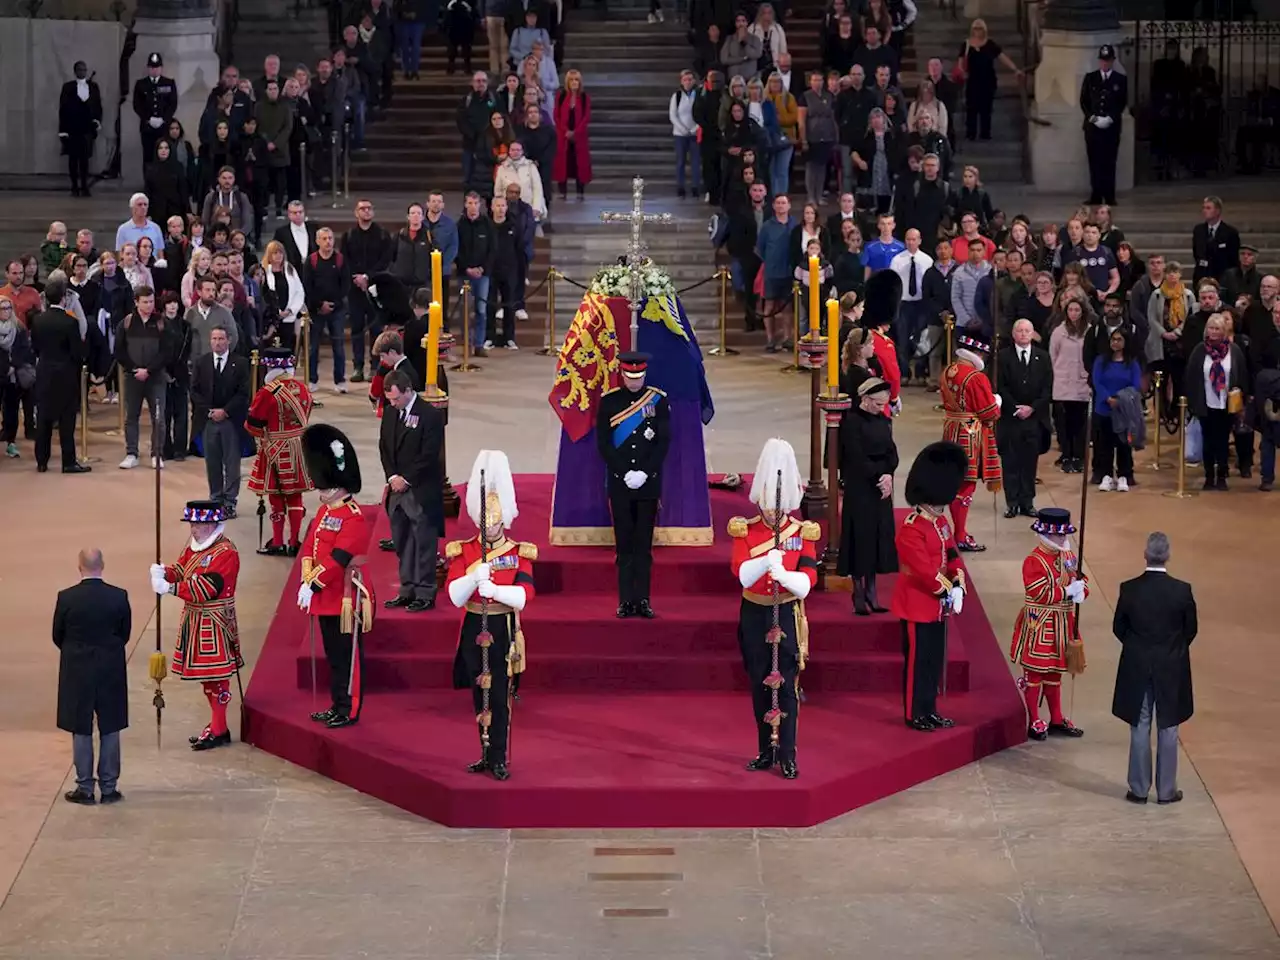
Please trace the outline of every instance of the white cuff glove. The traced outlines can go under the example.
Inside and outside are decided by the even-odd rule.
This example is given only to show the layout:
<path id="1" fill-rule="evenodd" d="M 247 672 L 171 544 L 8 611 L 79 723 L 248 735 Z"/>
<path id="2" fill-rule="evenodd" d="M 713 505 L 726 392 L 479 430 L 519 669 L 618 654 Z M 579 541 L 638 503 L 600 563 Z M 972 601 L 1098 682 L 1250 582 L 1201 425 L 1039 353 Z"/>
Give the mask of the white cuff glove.
<path id="1" fill-rule="evenodd" d="M 1112 126 L 1114 122 L 1112 118 L 1107 116 L 1098 116 L 1093 119 L 1093 122 L 1096 128 L 1104 130 Z"/>
<path id="2" fill-rule="evenodd" d="M 624 482 L 628 488 L 633 490 L 637 489 L 644 484 L 647 479 L 647 474 L 641 471 L 635 470 L 627 472 L 624 476 Z"/>
<path id="3" fill-rule="evenodd" d="M 153 580 L 162 580 L 165 576 L 165 569 L 164 565 L 156 563 L 150 564 L 149 571 L 150 575 Z"/>
<path id="4" fill-rule="evenodd" d="M 491 569 L 489 563 L 480 563 L 474 570 L 471 576 L 477 583 L 491 580 Z"/>
<path id="5" fill-rule="evenodd" d="M 483 599 L 488 600 L 494 599 L 497 588 L 495 584 L 490 580 L 482 580 L 478 582 L 475 592 Z"/>
<path id="6" fill-rule="evenodd" d="M 67 138 L 68 134 L 64 132 L 61 132 L 58 134 L 59 138 Z"/>
<path id="7" fill-rule="evenodd" d="M 807 575 L 800 571 L 789 571 L 783 570 L 773 574 L 775 581 L 784 589 L 799 599 L 804 600 L 810 591 L 812 585 Z"/>
<path id="8" fill-rule="evenodd" d="M 475 576 L 472 574 L 461 577 L 449 583 L 448 591 L 450 600 L 456 608 L 461 608 L 465 606 L 477 589 L 478 582 Z"/>
<path id="9" fill-rule="evenodd" d="M 171 592 L 171 585 L 162 578 L 151 577 L 151 584 L 154 592 L 158 595 L 165 595 Z"/>
<path id="10" fill-rule="evenodd" d="M 1002 409 L 1002 399 L 1003 401 L 1002 395 L 996 394 L 994 398 L 998 409 Z"/>
<path id="11" fill-rule="evenodd" d="M 527 594 L 522 587 L 515 585 L 502 586 L 489 584 L 493 591 L 493 600 L 519 611 L 524 609 L 527 598 Z"/>
<path id="12" fill-rule="evenodd" d="M 745 561 L 741 564 L 739 572 L 739 581 L 744 588 L 749 588 L 768 572 L 771 566 L 770 555 L 766 555 Z"/>
<path id="13" fill-rule="evenodd" d="M 958 586 L 953 586 L 949 593 L 952 614 L 958 615 L 963 611 L 964 592 L 962 588 Z"/>
<path id="14" fill-rule="evenodd" d="M 151 117 L 148 122 L 153 129 L 157 129 L 163 125 L 163 119 L 159 117 Z"/>
<path id="15" fill-rule="evenodd" d="M 1066 589 L 1067 596 L 1076 604 L 1082 603 L 1085 598 L 1086 584 L 1081 580 L 1074 580 Z"/>
<path id="16" fill-rule="evenodd" d="M 308 584 L 301 584 L 298 591 L 297 598 L 297 607 L 304 612 L 309 612 L 310 606 L 314 591 L 312 587 Z"/>

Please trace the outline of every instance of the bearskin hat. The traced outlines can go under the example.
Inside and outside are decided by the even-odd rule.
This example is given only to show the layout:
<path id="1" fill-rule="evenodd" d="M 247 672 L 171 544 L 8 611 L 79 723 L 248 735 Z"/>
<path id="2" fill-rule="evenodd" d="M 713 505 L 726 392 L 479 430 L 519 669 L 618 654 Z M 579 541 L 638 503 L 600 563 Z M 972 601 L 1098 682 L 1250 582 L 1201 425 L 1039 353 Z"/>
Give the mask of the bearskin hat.
<path id="1" fill-rule="evenodd" d="M 893 323 L 897 316 L 903 292 L 902 280 L 894 270 L 885 269 L 873 273 L 866 283 L 864 291 L 864 310 L 862 316 L 862 325 L 873 328 Z"/>
<path id="2" fill-rule="evenodd" d="M 324 423 L 309 425 L 304 431 L 301 439 L 304 458 L 308 472 L 316 488 L 321 490 L 342 488 L 352 495 L 361 491 L 361 475 L 355 449 L 345 434 L 334 426 Z"/>
<path id="3" fill-rule="evenodd" d="M 968 459 L 960 445 L 951 442 L 941 441 L 930 444 L 921 450 L 910 468 L 905 487 L 905 500 L 913 506 L 924 505 L 938 506 L 948 504 L 957 496 L 968 468 Z"/>

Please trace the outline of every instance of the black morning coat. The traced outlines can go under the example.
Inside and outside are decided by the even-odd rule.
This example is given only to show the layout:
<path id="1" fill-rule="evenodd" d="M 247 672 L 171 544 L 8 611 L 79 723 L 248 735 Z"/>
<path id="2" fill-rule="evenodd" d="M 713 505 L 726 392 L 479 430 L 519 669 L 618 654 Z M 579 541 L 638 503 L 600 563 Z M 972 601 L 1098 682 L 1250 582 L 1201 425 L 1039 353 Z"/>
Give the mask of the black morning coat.
<path id="1" fill-rule="evenodd" d="M 435 530 L 444 530 L 443 480 L 444 474 L 440 456 L 440 449 L 444 434 L 444 416 L 440 409 L 432 406 L 419 397 L 415 397 L 405 419 L 399 410 L 388 403 L 384 408 L 380 425 L 379 452 L 385 476 L 399 475 L 409 483 L 409 493 L 422 509 Z M 388 485 L 384 505 L 392 493 Z"/>
<path id="2" fill-rule="evenodd" d="M 644 418 L 620 446 L 614 446 L 611 419 L 629 408 L 649 390 L 647 385 L 634 392 L 624 386 L 605 393 L 600 400 L 596 425 L 597 445 L 607 470 L 608 496 L 625 500 L 658 500 L 661 492 L 661 472 L 670 440 L 670 414 L 666 397 L 660 391 L 654 394 L 644 410 Z M 624 476 L 634 469 L 647 474 L 647 480 L 634 491 L 626 486 Z"/>
<path id="3" fill-rule="evenodd" d="M 1198 632 L 1196 605 L 1190 584 L 1158 571 L 1147 570 L 1140 576 L 1121 584 L 1113 621 L 1113 633 L 1123 646 L 1118 668 L 1112 708 L 1113 715 L 1131 725 L 1138 724 L 1144 697 L 1149 685 L 1154 685 L 1156 721 L 1159 728 L 1166 728 L 1189 720 L 1194 710 L 1189 646 Z"/>
<path id="4" fill-rule="evenodd" d="M 126 650 L 131 634 L 131 610 L 126 592 L 99 579 L 88 578 L 58 593 L 53 620 L 53 641 L 60 651 L 57 703 L 57 727 L 72 734 L 92 735 L 95 712 L 100 735 L 116 732 L 128 727 L 128 694 L 126 670 Z"/>

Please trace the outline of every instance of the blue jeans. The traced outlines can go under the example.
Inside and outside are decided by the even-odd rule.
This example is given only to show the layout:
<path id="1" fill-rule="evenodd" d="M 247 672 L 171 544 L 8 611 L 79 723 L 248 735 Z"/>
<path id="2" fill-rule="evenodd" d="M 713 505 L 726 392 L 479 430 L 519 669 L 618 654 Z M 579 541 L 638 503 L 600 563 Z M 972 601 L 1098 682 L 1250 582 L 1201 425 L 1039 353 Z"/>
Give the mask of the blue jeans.
<path id="1" fill-rule="evenodd" d="M 1280 432 L 1280 424 L 1267 423 L 1261 432 L 1260 441 L 1260 470 L 1261 480 L 1273 484 L 1275 477 L 1276 449 L 1278 436 Z"/>
<path id="2" fill-rule="evenodd" d="M 794 145 L 790 144 L 779 148 L 769 160 L 770 176 L 770 191 L 773 196 L 787 195 L 789 188 L 789 181 L 790 167 L 794 153 Z"/>
<path id="3" fill-rule="evenodd" d="M 686 186 L 685 164 L 687 159 L 692 174 L 693 193 L 701 193 L 701 150 L 696 136 L 675 136 L 676 168 L 678 190 L 684 190 Z"/>
<path id="4" fill-rule="evenodd" d="M 732 258 L 730 264 L 730 275 L 732 287 L 735 291 L 740 293 L 746 291 L 749 285 L 755 278 L 744 278 L 742 265 L 740 260 L 736 258 Z"/>
<path id="5" fill-rule="evenodd" d="M 490 277 L 486 275 L 476 278 L 468 278 L 465 273 L 461 273 L 459 279 L 460 283 L 469 279 L 471 286 L 471 299 L 469 324 L 470 334 L 470 348 L 472 352 L 482 347 L 484 342 L 487 323 L 488 305 L 488 296 Z"/>
<path id="6" fill-rule="evenodd" d="M 365 129 L 367 106 L 366 97 L 360 96 L 348 101 L 348 119 L 351 134 L 348 146 L 352 149 L 362 149 L 365 141 Z"/>
<path id="7" fill-rule="evenodd" d="M 322 333 L 327 333 L 331 344 L 333 359 L 334 384 L 341 384 L 346 381 L 345 362 L 345 329 L 346 309 L 336 305 L 332 312 L 326 315 L 322 314 L 317 310 L 312 317 L 312 328 L 310 332 L 309 354 L 308 359 L 310 381 L 313 388 L 317 385 L 319 377 L 318 363 L 320 342 Z"/>
<path id="8" fill-rule="evenodd" d="M 420 21 L 400 21 L 396 25 L 395 31 L 398 42 L 401 68 L 404 73 L 418 73 L 420 66 L 422 39 L 426 24 Z"/>

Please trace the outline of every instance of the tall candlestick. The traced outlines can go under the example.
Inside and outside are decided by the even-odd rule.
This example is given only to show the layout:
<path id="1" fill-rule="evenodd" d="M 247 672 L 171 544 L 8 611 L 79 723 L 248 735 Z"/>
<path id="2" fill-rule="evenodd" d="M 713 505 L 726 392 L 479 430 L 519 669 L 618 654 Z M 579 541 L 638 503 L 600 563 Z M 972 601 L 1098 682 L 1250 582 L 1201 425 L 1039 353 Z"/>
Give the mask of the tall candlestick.
<path id="1" fill-rule="evenodd" d="M 840 319 L 839 302 L 834 299 L 828 299 L 826 303 L 827 307 L 827 335 L 828 339 L 827 348 L 827 381 L 829 396 L 836 396 L 839 391 L 839 335 Z"/>
<path id="2" fill-rule="evenodd" d="M 436 303 L 443 303 L 442 288 L 443 279 L 442 270 L 442 255 L 440 250 L 431 250 L 431 257 L 432 289 L 432 300 Z"/>
<path id="3" fill-rule="evenodd" d="M 809 335 L 812 340 L 820 335 L 820 317 L 819 308 L 820 286 L 820 277 L 819 258 L 815 256 L 809 256 Z"/>
<path id="4" fill-rule="evenodd" d="M 429 389 L 437 387 L 439 360 L 439 346 L 443 323 L 443 315 L 442 306 L 438 300 L 429 305 L 429 320 L 426 365 L 426 384 Z"/>

